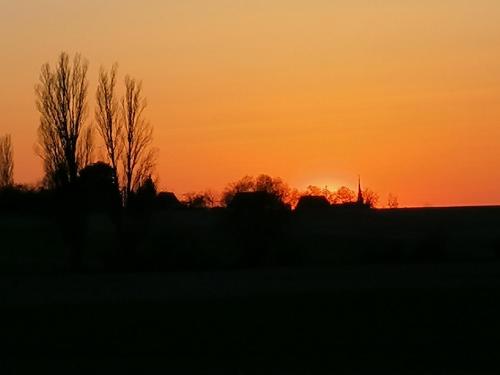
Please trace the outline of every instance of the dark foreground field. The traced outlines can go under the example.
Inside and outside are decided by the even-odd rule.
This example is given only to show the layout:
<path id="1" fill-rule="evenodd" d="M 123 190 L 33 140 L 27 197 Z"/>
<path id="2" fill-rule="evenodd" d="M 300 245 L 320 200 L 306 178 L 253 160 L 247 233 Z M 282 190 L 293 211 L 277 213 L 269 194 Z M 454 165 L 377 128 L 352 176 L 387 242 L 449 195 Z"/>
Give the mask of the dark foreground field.
<path id="1" fill-rule="evenodd" d="M 67 275 L 17 276 L 1 276 L 1 373 L 37 373 L 62 369 L 68 373 L 109 373 L 113 372 L 164 373 L 217 373 L 240 374 L 406 373 L 412 374 L 447 373 L 468 374 L 495 373 L 499 370 L 500 310 L 500 263 L 479 263 L 475 264 L 437 264 L 348 266 L 325 269 L 278 269 L 195 273 Z"/>

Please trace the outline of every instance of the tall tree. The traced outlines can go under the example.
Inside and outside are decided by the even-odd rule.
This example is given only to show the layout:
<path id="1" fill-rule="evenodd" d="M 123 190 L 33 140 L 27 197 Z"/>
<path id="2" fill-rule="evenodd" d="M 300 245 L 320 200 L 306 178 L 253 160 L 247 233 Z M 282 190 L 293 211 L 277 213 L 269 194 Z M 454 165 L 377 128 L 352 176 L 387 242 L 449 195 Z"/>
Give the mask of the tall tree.
<path id="1" fill-rule="evenodd" d="M 122 147 L 122 122 L 119 117 L 120 111 L 119 102 L 115 90 L 118 65 L 114 64 L 108 73 L 102 67 L 99 73 L 99 77 L 96 95 L 96 102 L 95 117 L 98 130 L 104 142 L 108 159 L 113 171 L 115 183 L 118 185 L 118 166 L 121 155 Z"/>
<path id="2" fill-rule="evenodd" d="M 13 185 L 13 170 L 14 166 L 13 157 L 13 150 L 11 140 L 11 136 L 9 134 L 0 137 L 0 189 L 3 188 L 8 187 Z"/>
<path id="3" fill-rule="evenodd" d="M 144 113 L 147 103 L 142 93 L 142 83 L 126 75 L 125 80 L 125 93 L 121 103 L 121 112 L 123 124 L 123 152 L 121 156 L 123 168 L 123 179 L 125 198 L 125 202 L 128 203 L 131 193 L 136 190 L 147 179 L 151 177 L 156 163 L 156 150 L 152 148 L 153 133 L 153 129 L 149 122 L 144 119 Z"/>
<path id="4" fill-rule="evenodd" d="M 87 114 L 87 100 L 88 82 L 87 78 L 88 62 L 77 53 L 71 62 L 67 53 L 63 52 L 59 55 L 57 63 L 53 70 L 47 62 L 41 67 L 40 81 L 35 87 L 36 103 L 40 116 L 38 152 L 44 162 L 46 176 L 51 183 L 57 185 L 76 182 L 79 169 L 84 167 L 90 161 L 92 135 L 91 130 L 85 129 L 85 122 Z"/>

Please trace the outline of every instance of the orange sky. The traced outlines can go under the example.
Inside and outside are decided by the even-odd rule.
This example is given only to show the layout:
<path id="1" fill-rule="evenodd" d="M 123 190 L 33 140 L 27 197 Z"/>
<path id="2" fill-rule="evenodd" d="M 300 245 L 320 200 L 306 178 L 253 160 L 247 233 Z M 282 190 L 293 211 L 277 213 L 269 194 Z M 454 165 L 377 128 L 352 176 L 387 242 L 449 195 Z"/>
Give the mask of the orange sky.
<path id="1" fill-rule="evenodd" d="M 18 182 L 36 182 L 42 175 L 41 163 L 33 151 L 38 123 L 33 91 L 42 63 L 55 60 L 60 51 L 81 52 L 90 62 L 90 98 L 92 114 L 98 68 L 119 61 L 121 75 L 128 73 L 142 79 L 149 105 L 146 115 L 155 128 L 155 144 L 161 149 L 158 168 L 161 188 L 180 193 L 208 188 L 220 191 L 225 184 L 246 174 L 265 173 L 282 178 L 300 189 L 309 184 L 355 187 L 358 173 L 366 185 L 379 193 L 384 204 L 389 191 L 398 195 L 401 205 L 500 204 L 500 2 L 496 0 L 342 0 L 232 0 L 132 1 L 0 0 L 0 70 L 3 83 L 0 87 L 0 133 L 12 133 L 15 150 L 15 177 Z"/>

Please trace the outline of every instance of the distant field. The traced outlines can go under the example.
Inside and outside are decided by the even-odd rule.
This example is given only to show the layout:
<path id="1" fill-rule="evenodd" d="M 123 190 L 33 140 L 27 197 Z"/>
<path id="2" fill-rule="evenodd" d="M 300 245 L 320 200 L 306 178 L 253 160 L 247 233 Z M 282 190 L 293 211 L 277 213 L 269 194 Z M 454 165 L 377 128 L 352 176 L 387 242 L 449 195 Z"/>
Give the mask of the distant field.
<path id="1" fill-rule="evenodd" d="M 310 267 L 347 264 L 495 261 L 500 258 L 500 207 L 460 207 L 456 208 L 433 208 L 386 210 L 376 210 L 364 213 L 314 213 L 303 215 L 292 214 L 273 218 L 234 216 L 229 212 L 202 210 L 188 210 L 156 212 L 146 217 L 124 217 L 122 239 L 110 218 L 102 214 L 86 215 L 79 224 L 75 241 L 81 247 L 83 268 L 93 272 L 106 271 L 122 262 L 124 252 L 130 255 L 128 270 L 146 271 L 206 270 L 257 267 L 301 266 Z M 64 226 L 71 227 L 71 222 L 53 215 L 2 213 L 0 217 L 0 235 L 2 239 L 0 254 L 0 272 L 42 272 L 46 273 L 59 272 L 67 267 L 72 242 L 65 235 Z"/>

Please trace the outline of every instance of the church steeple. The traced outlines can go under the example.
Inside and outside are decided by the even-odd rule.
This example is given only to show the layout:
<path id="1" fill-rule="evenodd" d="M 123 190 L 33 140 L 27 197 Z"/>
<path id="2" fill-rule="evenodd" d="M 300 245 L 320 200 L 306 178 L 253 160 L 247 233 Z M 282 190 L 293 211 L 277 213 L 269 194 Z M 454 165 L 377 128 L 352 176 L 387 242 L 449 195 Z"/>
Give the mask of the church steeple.
<path id="1" fill-rule="evenodd" d="M 357 203 L 358 205 L 362 205 L 364 204 L 364 200 L 361 187 L 361 182 L 359 174 L 358 176 L 358 194 Z"/>

